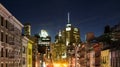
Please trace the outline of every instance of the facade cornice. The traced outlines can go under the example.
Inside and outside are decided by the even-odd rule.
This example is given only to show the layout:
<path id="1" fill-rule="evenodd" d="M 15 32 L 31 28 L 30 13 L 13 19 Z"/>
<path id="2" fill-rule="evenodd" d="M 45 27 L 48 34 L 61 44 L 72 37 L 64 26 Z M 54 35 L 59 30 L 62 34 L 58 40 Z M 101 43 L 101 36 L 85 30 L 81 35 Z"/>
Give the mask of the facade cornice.
<path id="1" fill-rule="evenodd" d="M 8 17 L 12 15 L 0 2 L 0 11 L 3 11 L 0 13 L 4 13 L 2 14 L 6 17 Z"/>
<path id="2" fill-rule="evenodd" d="M 15 24 L 20 25 L 16 27 L 19 27 L 19 29 L 25 26 L 11 14 L 0 2 L 0 12 L 3 17 L 8 20 L 13 22 L 13 24 Z"/>
<path id="3" fill-rule="evenodd" d="M 27 44 L 29 40 L 26 36 L 22 36 L 22 41 L 24 44 L 22 45 L 27 46 Z"/>

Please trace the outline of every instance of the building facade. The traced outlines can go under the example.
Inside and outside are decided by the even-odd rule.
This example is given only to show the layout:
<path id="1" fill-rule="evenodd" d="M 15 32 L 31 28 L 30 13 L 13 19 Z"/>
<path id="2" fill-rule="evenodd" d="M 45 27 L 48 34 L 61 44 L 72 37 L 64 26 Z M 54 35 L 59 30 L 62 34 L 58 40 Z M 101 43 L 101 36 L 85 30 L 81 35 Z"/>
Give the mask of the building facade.
<path id="1" fill-rule="evenodd" d="M 88 65 L 91 65 L 88 67 L 95 67 L 95 51 L 91 50 L 90 53 L 90 60 Z"/>
<path id="2" fill-rule="evenodd" d="M 79 61 L 80 67 L 86 67 L 86 43 L 82 43 L 79 50 L 79 56 L 80 54 Z"/>
<path id="3" fill-rule="evenodd" d="M 38 50 L 37 48 L 39 47 L 37 47 L 38 43 L 37 39 L 38 41 L 38 39 L 36 35 L 34 36 L 31 35 L 31 25 L 28 23 L 27 22 L 24 26 L 24 34 L 32 43 L 31 42 L 32 46 L 32 67 L 37 67 L 38 65 L 39 60 L 38 62 L 39 57 Z"/>
<path id="4" fill-rule="evenodd" d="M 19 21 L 4 7 L 1 3 L 0 5 L 0 66 L 3 67 L 21 67 L 21 55 L 22 57 L 21 52 L 21 46 L 22 44 L 21 39 L 21 35 L 23 26 L 20 21 Z"/>
<path id="5" fill-rule="evenodd" d="M 101 58 L 101 42 L 96 42 L 94 40 L 92 41 L 88 42 L 90 43 L 86 43 L 86 48 L 85 46 L 86 51 L 85 49 L 86 55 L 85 53 L 86 57 L 86 61 L 85 59 L 86 62 L 85 63 L 86 67 L 100 67 L 101 63 L 100 64 Z"/>
<path id="6" fill-rule="evenodd" d="M 110 60 L 111 62 L 110 66 L 113 67 L 120 67 L 120 50 L 115 48 L 113 48 L 113 50 L 112 48 L 110 52 L 111 54 Z"/>
<path id="7" fill-rule="evenodd" d="M 32 67 L 32 49 L 33 41 L 29 39 L 27 49 L 27 67 Z"/>
<path id="8" fill-rule="evenodd" d="M 38 37 L 39 35 L 38 41 L 38 45 L 36 46 L 38 46 L 39 60 L 39 65 L 37 66 L 42 66 L 40 67 L 45 66 L 45 62 L 48 66 L 49 64 L 47 63 L 51 63 L 51 51 L 49 50 L 51 50 L 50 46 L 51 42 L 51 37 L 49 36 L 47 31 L 42 29 L 39 34 Z"/>
<path id="9" fill-rule="evenodd" d="M 101 45 L 98 43 L 94 43 L 93 48 L 93 49 L 95 52 L 95 67 L 100 67 L 100 62 L 101 58 L 100 60 L 101 52 Z"/>
<path id="10" fill-rule="evenodd" d="M 27 37 L 26 36 L 22 36 L 22 67 L 27 67 L 27 51 L 28 41 L 29 41 Z"/>
<path id="11" fill-rule="evenodd" d="M 109 56 L 108 56 L 109 58 L 106 59 L 111 61 L 108 63 L 108 61 L 105 61 L 105 58 L 104 58 L 104 65 L 108 65 L 109 64 L 109 66 L 108 67 L 119 67 L 120 66 L 120 53 L 119 53 L 120 52 L 120 24 L 118 24 L 112 27 L 106 27 L 105 29 L 107 30 L 107 32 L 103 34 L 106 34 L 107 36 L 110 36 L 108 38 L 106 38 L 106 41 L 103 42 L 103 49 L 104 49 L 104 52 L 105 54 L 103 56 L 107 54 L 107 55 L 109 54 Z M 105 38 L 106 36 L 104 37 Z M 105 53 L 106 50 L 106 53 Z M 108 50 L 110 50 L 108 51 Z M 104 40 L 105 40 L 105 39 Z"/>
<path id="12" fill-rule="evenodd" d="M 110 58 L 111 60 L 110 56 L 111 58 L 110 49 L 105 49 L 107 50 L 102 50 L 101 53 L 101 65 L 99 66 L 104 67 L 111 67 L 111 63 Z"/>

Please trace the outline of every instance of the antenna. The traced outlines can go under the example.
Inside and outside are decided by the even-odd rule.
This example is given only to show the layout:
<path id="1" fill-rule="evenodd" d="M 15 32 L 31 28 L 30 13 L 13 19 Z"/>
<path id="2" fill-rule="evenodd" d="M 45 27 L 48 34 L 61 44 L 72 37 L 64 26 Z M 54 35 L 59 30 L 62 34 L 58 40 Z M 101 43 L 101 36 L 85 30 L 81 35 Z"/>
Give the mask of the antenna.
<path id="1" fill-rule="evenodd" d="M 68 11 L 68 25 L 70 22 L 70 15 Z"/>

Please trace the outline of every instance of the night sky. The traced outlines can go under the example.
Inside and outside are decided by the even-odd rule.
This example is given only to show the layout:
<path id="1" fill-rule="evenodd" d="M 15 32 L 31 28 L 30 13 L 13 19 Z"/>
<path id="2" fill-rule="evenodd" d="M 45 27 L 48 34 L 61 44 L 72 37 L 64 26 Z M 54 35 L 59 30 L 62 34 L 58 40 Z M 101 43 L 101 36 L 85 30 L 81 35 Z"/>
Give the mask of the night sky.
<path id="1" fill-rule="evenodd" d="M 119 23 L 120 21 L 120 0 L 0 0 L 0 2 L 13 14 L 22 24 L 30 22 L 32 26 L 32 35 L 40 32 L 41 29 L 43 29 L 47 30 L 49 34 L 52 38 L 52 41 L 54 41 L 54 38 L 56 34 L 57 34 L 59 30 L 65 28 L 65 27 L 67 23 L 67 13 L 70 12 L 70 22 L 74 27 L 78 27 L 80 30 L 81 38 L 84 42 L 85 36 L 85 34 L 88 32 L 94 32 L 96 36 L 103 34 L 104 28 L 105 25 L 109 25 L 112 26 Z"/>

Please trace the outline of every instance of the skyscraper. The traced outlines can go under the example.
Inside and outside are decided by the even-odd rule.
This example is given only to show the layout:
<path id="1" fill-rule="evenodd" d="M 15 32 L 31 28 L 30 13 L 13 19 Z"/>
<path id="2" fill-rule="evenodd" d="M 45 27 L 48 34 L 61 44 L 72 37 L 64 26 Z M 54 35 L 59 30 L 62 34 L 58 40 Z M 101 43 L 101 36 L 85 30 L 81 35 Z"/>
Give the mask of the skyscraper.
<path id="1" fill-rule="evenodd" d="M 81 42 L 80 36 L 80 32 L 78 28 L 72 26 L 72 24 L 70 22 L 70 14 L 68 12 L 68 23 L 67 23 L 65 28 L 61 31 L 61 38 L 63 41 L 63 42 L 66 46 L 71 43 L 76 43 L 77 41 L 77 43 Z M 59 36 L 57 37 L 56 38 L 56 39 L 60 37 Z"/>
<path id="2" fill-rule="evenodd" d="M 38 52 L 39 52 L 41 57 L 40 58 L 41 63 L 40 63 L 42 67 L 43 65 L 47 59 L 48 60 L 50 60 L 51 56 L 50 58 L 50 47 L 51 41 L 51 37 L 49 36 L 47 31 L 42 29 L 39 34 L 38 43 Z M 44 60 L 43 61 L 43 59 L 44 59 Z M 45 60 L 45 59 L 46 59 L 46 60 Z"/>
<path id="3" fill-rule="evenodd" d="M 74 42 L 76 46 L 77 45 L 81 42 L 80 36 L 80 32 L 79 29 L 73 26 L 72 25 L 70 22 L 70 15 L 68 12 L 68 21 L 65 28 L 62 29 L 64 30 L 60 30 L 56 36 L 55 38 L 54 51 L 54 57 L 55 59 L 53 60 L 58 61 L 66 61 L 67 60 L 68 52 L 67 51 L 68 45 L 73 45 Z M 73 49 L 76 47 L 72 47 Z"/>

